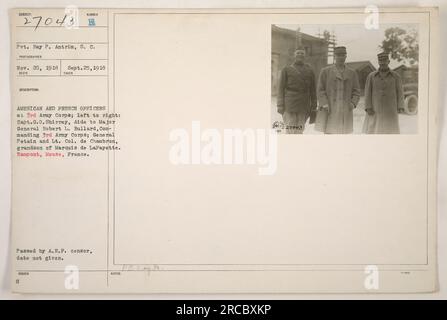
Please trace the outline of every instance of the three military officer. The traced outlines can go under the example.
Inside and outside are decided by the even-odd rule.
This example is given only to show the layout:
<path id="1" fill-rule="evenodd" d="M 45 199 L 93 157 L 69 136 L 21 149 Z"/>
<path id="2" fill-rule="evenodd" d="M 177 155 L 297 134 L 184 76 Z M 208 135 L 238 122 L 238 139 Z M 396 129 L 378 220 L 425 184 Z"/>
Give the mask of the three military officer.
<path id="1" fill-rule="evenodd" d="M 327 134 L 348 134 L 353 132 L 353 111 L 360 99 L 360 88 L 357 73 L 345 65 L 347 54 L 346 47 L 340 46 L 334 49 L 335 64 L 321 70 L 316 87 L 315 84 L 315 77 L 311 66 L 304 62 L 306 54 L 304 48 L 298 48 L 295 52 L 295 61 L 281 71 L 278 88 L 277 109 L 283 118 L 287 133 L 303 133 L 307 119 L 311 118 L 309 122 L 313 123 L 318 100 L 318 110 L 323 110 L 327 112 L 327 118 L 323 131 Z M 399 133 L 398 113 L 404 109 L 404 102 L 402 82 L 400 76 L 395 72 L 389 69 L 389 55 L 385 52 L 378 54 L 379 70 L 373 72 L 368 75 L 365 88 L 365 109 L 367 113 L 363 126 L 363 133 L 371 134 L 378 133 Z"/>

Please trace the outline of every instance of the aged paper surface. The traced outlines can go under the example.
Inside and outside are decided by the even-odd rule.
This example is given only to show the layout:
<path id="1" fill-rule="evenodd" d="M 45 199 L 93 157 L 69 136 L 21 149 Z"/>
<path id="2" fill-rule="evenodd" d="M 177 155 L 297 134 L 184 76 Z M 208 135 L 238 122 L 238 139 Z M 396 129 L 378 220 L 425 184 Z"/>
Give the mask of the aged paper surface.
<path id="1" fill-rule="evenodd" d="M 10 12 L 12 51 L 11 56 L 13 179 L 13 287 L 15 292 L 66 293 L 91 292 L 285 293 L 302 292 L 430 292 L 436 290 L 436 194 L 438 11 L 431 8 L 380 8 L 378 28 L 367 28 L 368 13 L 361 9 L 272 9 L 166 10 L 61 8 L 57 9 L 15 9 Z M 340 134 L 321 134 L 309 121 L 286 127 L 289 117 L 277 112 L 280 73 L 301 46 L 319 85 L 323 69 L 335 62 L 335 51 L 343 45 L 347 49 L 346 70 L 353 70 L 359 84 L 359 94 L 349 91 L 356 107 L 340 125 L 353 124 Z M 416 35 L 410 49 L 419 51 L 416 59 L 402 53 L 402 67 L 392 55 L 390 68 L 404 80 L 416 70 L 416 81 L 404 83 L 402 97 L 405 108 L 398 116 L 399 134 L 364 134 L 366 76 L 378 69 L 377 56 L 381 42 L 362 45 L 364 39 L 382 39 L 389 28 Z M 351 82 L 347 71 L 339 77 L 346 90 Z M 387 96 L 387 86 L 370 89 Z M 327 97 L 341 94 L 327 89 Z M 331 114 L 343 104 L 333 104 Z M 317 103 L 323 105 L 320 93 Z"/>

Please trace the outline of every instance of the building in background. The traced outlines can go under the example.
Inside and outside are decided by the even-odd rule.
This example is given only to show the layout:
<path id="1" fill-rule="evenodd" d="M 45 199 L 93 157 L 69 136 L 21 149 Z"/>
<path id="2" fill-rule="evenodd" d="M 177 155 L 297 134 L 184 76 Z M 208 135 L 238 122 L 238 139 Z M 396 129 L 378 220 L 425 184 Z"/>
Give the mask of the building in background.
<path id="1" fill-rule="evenodd" d="M 417 85 L 418 79 L 418 66 L 407 66 L 403 64 L 393 69 L 393 71 L 397 72 L 401 77 L 404 84 L 409 83 L 416 83 Z"/>
<path id="2" fill-rule="evenodd" d="M 372 72 L 377 70 L 374 66 L 370 61 L 355 61 L 353 62 L 346 62 L 346 66 L 347 66 L 355 71 L 356 71 L 358 77 L 361 90 L 361 95 L 364 95 L 364 92 L 366 81 L 367 76 Z"/>
<path id="3" fill-rule="evenodd" d="M 271 84 L 272 96 L 276 96 L 277 92 L 277 85 L 280 72 L 286 65 L 291 64 L 294 60 L 294 53 L 297 43 L 297 36 L 300 36 L 301 45 L 305 48 L 306 54 L 306 62 L 311 65 L 317 78 L 322 68 L 328 65 L 328 46 L 329 44 L 327 40 L 309 35 L 301 32 L 297 32 L 293 30 L 281 28 L 272 24 L 272 45 L 271 68 Z"/>

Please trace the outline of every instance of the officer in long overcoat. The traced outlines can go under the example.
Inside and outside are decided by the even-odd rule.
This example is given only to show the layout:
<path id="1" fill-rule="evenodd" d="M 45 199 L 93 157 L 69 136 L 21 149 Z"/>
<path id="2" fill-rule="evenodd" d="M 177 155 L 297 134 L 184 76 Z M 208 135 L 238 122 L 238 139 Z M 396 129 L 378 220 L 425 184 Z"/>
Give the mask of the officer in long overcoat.
<path id="1" fill-rule="evenodd" d="M 348 134 L 353 132 L 353 111 L 360 99 L 360 88 L 357 73 L 345 65 L 347 54 L 346 47 L 340 46 L 335 48 L 334 47 L 335 64 L 325 68 L 320 72 L 317 91 L 319 107 L 328 109 L 328 114 L 326 127 L 324 132 L 327 134 Z"/>
<path id="2" fill-rule="evenodd" d="M 379 69 L 369 74 L 366 81 L 365 90 L 365 108 L 366 114 L 363 127 L 363 133 L 370 134 L 397 134 L 400 132 L 399 123 L 399 118 L 398 113 L 404 111 L 404 97 L 401 77 L 395 72 L 389 69 L 390 60 L 387 52 L 378 54 Z"/>

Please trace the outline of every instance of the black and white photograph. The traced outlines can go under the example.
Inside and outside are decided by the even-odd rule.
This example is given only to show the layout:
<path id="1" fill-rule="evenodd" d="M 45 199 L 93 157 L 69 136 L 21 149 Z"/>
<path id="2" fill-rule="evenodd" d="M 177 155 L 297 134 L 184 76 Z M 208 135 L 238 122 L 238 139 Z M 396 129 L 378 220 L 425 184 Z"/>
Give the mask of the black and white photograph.
<path id="1" fill-rule="evenodd" d="M 419 63 L 418 24 L 381 24 L 375 29 L 367 29 L 363 24 L 349 25 L 297 25 L 272 25 L 271 80 L 271 125 L 278 133 L 295 134 L 416 134 L 418 130 L 418 67 Z"/>
<path id="2" fill-rule="evenodd" d="M 162 312 L 178 317 L 198 316 L 203 318 L 278 315 L 281 309 L 266 302 L 247 302 L 246 298 L 274 299 L 378 299 L 447 298 L 447 276 L 440 271 L 447 270 L 447 219 L 441 215 L 447 204 L 446 180 L 445 111 L 445 68 L 441 59 L 445 46 L 441 21 L 446 8 L 367 3 L 302 4 L 250 6 L 248 2 L 210 6 L 173 7 L 104 6 L 71 1 L 65 6 L 51 4 L 3 6 L 3 58 L 2 115 L 7 125 L 1 138 L 4 148 L 3 210 L 0 272 L 3 278 L 0 299 L 40 299 L 46 296 L 64 299 L 94 298 L 105 299 L 195 297 L 206 303 L 178 302 Z M 206 304 L 216 297 L 234 297 L 244 302 Z"/>

